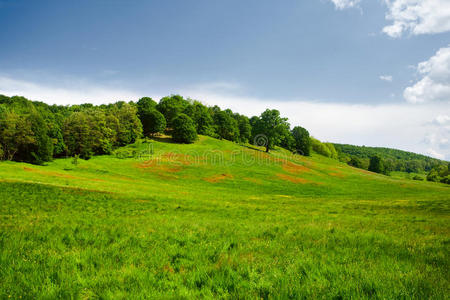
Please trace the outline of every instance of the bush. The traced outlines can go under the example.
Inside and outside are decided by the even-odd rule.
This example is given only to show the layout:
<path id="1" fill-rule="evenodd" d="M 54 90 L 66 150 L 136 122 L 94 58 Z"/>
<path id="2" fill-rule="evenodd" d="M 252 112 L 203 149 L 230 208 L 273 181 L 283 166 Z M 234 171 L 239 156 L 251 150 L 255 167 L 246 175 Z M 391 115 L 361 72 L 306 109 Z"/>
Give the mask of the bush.
<path id="1" fill-rule="evenodd" d="M 354 156 L 353 156 L 348 163 L 348 165 L 358 168 L 364 168 L 363 165 L 362 161 L 358 158 Z"/>
<path id="2" fill-rule="evenodd" d="M 318 140 L 312 137 L 311 138 L 311 143 L 313 151 L 314 151 L 319 154 L 327 157 L 331 157 L 331 153 L 329 148 Z"/>
<path id="3" fill-rule="evenodd" d="M 416 175 L 415 176 L 414 175 L 412 179 L 415 180 L 422 181 L 425 179 L 420 176 Z"/>
<path id="4" fill-rule="evenodd" d="M 437 171 L 435 170 L 431 170 L 427 175 L 427 181 L 435 182 L 439 182 L 439 175 Z"/>
<path id="5" fill-rule="evenodd" d="M 180 114 L 174 118 L 172 122 L 173 131 L 172 132 L 172 137 L 174 141 L 182 143 L 193 143 L 197 138 L 197 134 L 193 120 L 188 116 L 184 114 Z"/>
<path id="6" fill-rule="evenodd" d="M 324 143 L 325 146 L 329 149 L 330 153 L 330 157 L 334 159 L 338 159 L 338 154 L 333 144 L 331 143 Z"/>
<path id="7" fill-rule="evenodd" d="M 440 181 L 441 183 L 450 184 L 450 175 L 445 176 L 447 177 L 443 177 Z"/>

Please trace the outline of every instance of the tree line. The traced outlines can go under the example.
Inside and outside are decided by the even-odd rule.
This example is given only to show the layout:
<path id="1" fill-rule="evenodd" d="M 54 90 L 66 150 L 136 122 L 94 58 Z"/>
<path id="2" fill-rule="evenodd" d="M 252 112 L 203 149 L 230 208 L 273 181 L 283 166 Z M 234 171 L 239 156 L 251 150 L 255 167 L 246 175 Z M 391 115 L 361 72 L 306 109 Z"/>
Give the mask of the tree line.
<path id="1" fill-rule="evenodd" d="M 144 97 L 135 102 L 120 101 L 112 104 L 102 105 L 85 104 L 68 106 L 50 105 L 17 96 L 9 97 L 0 94 L 0 160 L 10 160 L 41 164 L 54 158 L 72 156 L 87 159 L 94 155 L 111 154 L 114 149 L 136 142 L 141 137 L 152 137 L 163 133 L 171 135 L 174 141 L 180 143 L 193 143 L 201 134 L 238 143 L 249 143 L 265 147 L 266 152 L 277 146 L 282 147 L 300 155 L 310 156 L 312 151 L 321 155 L 342 161 L 352 166 L 387 175 L 393 171 L 401 171 L 413 173 L 428 172 L 427 180 L 434 181 L 449 182 L 448 163 L 418 154 L 393 149 L 324 143 L 312 137 L 305 128 L 298 126 L 291 128 L 287 118 L 283 118 L 278 110 L 268 109 L 258 116 L 248 117 L 217 106 L 206 106 L 199 101 L 176 95 L 164 97 L 158 102 L 149 97 Z"/>
<path id="2" fill-rule="evenodd" d="M 450 183 L 449 163 L 444 161 L 419 154 L 390 148 L 358 146 L 345 144 L 334 144 L 337 151 L 339 160 L 355 167 L 365 169 L 370 171 L 387 175 L 394 171 L 410 173 L 425 173 L 427 181 Z M 423 177 L 416 175 L 412 179 L 419 180 L 423 180 Z"/>
<path id="3" fill-rule="evenodd" d="M 199 134 L 240 143 L 255 143 L 259 146 L 264 146 L 266 152 L 278 145 L 302 155 L 310 155 L 312 147 L 321 142 L 310 138 L 308 130 L 298 126 L 291 129 L 287 119 L 280 116 L 279 111 L 268 109 L 259 116 L 248 117 L 234 112 L 229 109 L 222 110 L 219 106 L 206 106 L 199 101 L 185 98 L 179 95 L 172 95 L 163 98 L 158 102 L 146 96 L 135 102 L 126 102 L 120 101 L 112 104 L 102 105 L 85 104 L 65 106 L 57 105 L 49 105 L 17 96 L 9 97 L 0 94 L 0 160 L 12 160 L 40 164 L 59 157 L 75 156 L 87 159 L 94 155 L 109 154 L 116 148 L 130 144 L 142 137 L 152 137 L 163 133 L 171 135 L 174 141 L 181 143 L 193 143 Z M 261 140 L 257 139 L 258 136 L 263 136 Z"/>

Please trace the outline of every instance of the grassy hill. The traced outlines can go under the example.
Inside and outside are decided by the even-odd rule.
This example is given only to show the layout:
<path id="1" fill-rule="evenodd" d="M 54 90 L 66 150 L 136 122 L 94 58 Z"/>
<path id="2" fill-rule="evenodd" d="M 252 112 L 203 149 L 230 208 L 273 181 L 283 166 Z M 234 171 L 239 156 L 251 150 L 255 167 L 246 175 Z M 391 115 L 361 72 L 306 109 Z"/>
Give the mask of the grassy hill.
<path id="1" fill-rule="evenodd" d="M 89 160 L 57 159 L 46 166 L 39 166 L 13 162 L 0 162 L 0 298 L 116 298 L 157 298 L 173 296 L 180 298 L 298 298 L 304 297 L 329 298 L 446 298 L 449 293 L 449 254 L 450 206 L 449 187 L 442 184 L 398 179 L 368 172 L 321 156 L 304 157 L 294 156 L 280 148 L 268 154 L 253 146 L 240 146 L 234 143 L 201 136 L 197 143 L 190 145 L 175 144 L 164 138 L 148 143 L 139 143 L 119 149 L 113 156 L 98 156 Z"/>

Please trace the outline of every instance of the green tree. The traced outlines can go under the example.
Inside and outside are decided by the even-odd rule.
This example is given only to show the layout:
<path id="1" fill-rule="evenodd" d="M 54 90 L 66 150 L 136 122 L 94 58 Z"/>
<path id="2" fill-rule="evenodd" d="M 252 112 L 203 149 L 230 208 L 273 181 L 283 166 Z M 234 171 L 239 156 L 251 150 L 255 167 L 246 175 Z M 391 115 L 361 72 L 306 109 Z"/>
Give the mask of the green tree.
<path id="1" fill-rule="evenodd" d="M 358 157 L 352 156 L 349 162 L 348 161 L 348 165 L 358 168 L 363 168 L 363 164 L 361 160 Z"/>
<path id="2" fill-rule="evenodd" d="M 287 118 L 282 118 L 278 110 L 274 110 L 267 109 L 260 116 L 255 125 L 255 143 L 261 146 L 265 146 L 267 153 L 268 151 L 281 143 L 285 132 L 289 130 L 289 123 L 287 123 Z"/>
<path id="3" fill-rule="evenodd" d="M 311 136 L 311 140 L 312 150 L 317 153 L 323 156 L 330 157 L 331 157 L 332 154 L 331 153 L 329 147 L 328 147 L 323 143 L 316 139 L 312 137 Z"/>
<path id="4" fill-rule="evenodd" d="M 157 104 L 152 98 L 148 97 L 142 97 L 137 103 L 138 114 L 140 118 L 142 113 L 157 109 L 156 108 Z"/>
<path id="5" fill-rule="evenodd" d="M 117 137 L 117 146 L 124 146 L 128 144 L 134 143 L 138 138 L 142 136 L 142 124 L 137 115 L 137 108 L 127 103 L 122 103 L 121 105 L 117 105 L 117 107 L 111 111 L 118 119 L 119 123 L 119 127 L 116 131 Z"/>
<path id="6" fill-rule="evenodd" d="M 382 159 L 379 155 L 375 155 L 370 158 L 369 168 L 367 169 L 372 172 L 380 173 L 384 173 L 384 167 Z"/>
<path id="7" fill-rule="evenodd" d="M 198 101 L 194 100 L 191 105 L 190 105 L 183 111 L 194 121 L 196 128 L 198 134 L 213 136 L 214 134 L 213 124 L 213 120 L 212 115 L 208 107 L 207 107 Z"/>
<path id="8" fill-rule="evenodd" d="M 238 113 L 234 114 L 234 117 L 238 124 L 239 136 L 239 142 L 243 143 L 247 143 L 249 140 L 251 136 L 252 128 L 250 124 L 249 118 L 243 115 L 237 114 Z"/>
<path id="9" fill-rule="evenodd" d="M 185 109 L 191 104 L 180 95 L 173 95 L 162 98 L 156 107 L 158 111 L 159 111 L 163 114 L 165 118 L 167 123 L 167 127 L 172 128 L 172 122 L 175 117 L 181 113 L 184 113 Z"/>
<path id="10" fill-rule="evenodd" d="M 239 137 L 239 133 L 238 124 L 236 120 L 232 116 L 229 112 L 223 111 L 219 111 L 214 114 L 214 123 L 216 128 L 216 132 L 220 139 L 224 139 L 232 141 L 237 141 Z"/>
<path id="11" fill-rule="evenodd" d="M 158 111 L 154 109 L 153 110 L 143 111 L 140 115 L 141 120 L 143 128 L 144 135 L 147 136 L 153 136 L 158 133 L 163 133 L 166 128 L 166 121 L 163 114 L 162 114 Z"/>
<path id="12" fill-rule="evenodd" d="M 329 150 L 330 154 L 329 158 L 330 157 L 334 159 L 338 159 L 338 154 L 335 148 L 332 143 L 323 143 Z"/>
<path id="13" fill-rule="evenodd" d="M 180 114 L 174 118 L 172 124 L 173 129 L 172 132 L 172 137 L 176 142 L 185 143 L 193 143 L 197 138 L 197 134 L 194 123 L 190 117 L 185 114 Z"/>
<path id="14" fill-rule="evenodd" d="M 311 141 L 309 133 L 305 128 L 298 126 L 297 126 L 292 129 L 292 135 L 294 139 L 294 147 L 297 153 L 306 156 L 310 156 L 311 150 Z"/>

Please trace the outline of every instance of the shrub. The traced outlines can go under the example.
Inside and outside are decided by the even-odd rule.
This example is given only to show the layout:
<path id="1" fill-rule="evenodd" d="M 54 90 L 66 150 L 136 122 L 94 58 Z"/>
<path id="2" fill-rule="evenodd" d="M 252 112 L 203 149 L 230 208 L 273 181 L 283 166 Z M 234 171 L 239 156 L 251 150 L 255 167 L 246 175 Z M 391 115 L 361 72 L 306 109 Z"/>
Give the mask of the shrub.
<path id="1" fill-rule="evenodd" d="M 172 122 L 173 131 L 172 132 L 172 137 L 174 141 L 182 143 L 193 143 L 197 138 L 197 134 L 193 120 L 188 116 L 184 114 L 180 114 L 174 118 Z"/>
<path id="2" fill-rule="evenodd" d="M 431 170 L 427 175 L 427 181 L 436 182 L 438 182 L 440 178 L 439 179 L 439 175 L 437 171 L 435 170 Z"/>
<path id="3" fill-rule="evenodd" d="M 445 176 L 447 177 L 443 177 L 440 181 L 441 183 L 450 184 L 450 175 Z"/>
<path id="4" fill-rule="evenodd" d="M 331 157 L 331 153 L 329 148 L 318 140 L 312 137 L 311 138 L 311 143 L 313 151 L 314 151 L 319 154 L 327 157 Z"/>
<path id="5" fill-rule="evenodd" d="M 415 177 L 414 175 L 412 179 L 414 180 L 423 181 L 424 180 L 421 176 L 415 175 Z"/>

